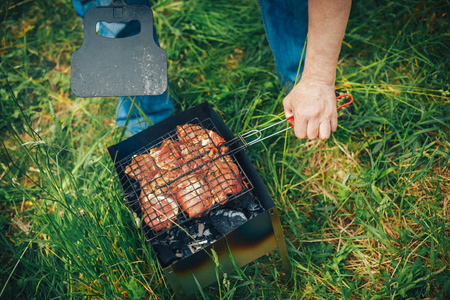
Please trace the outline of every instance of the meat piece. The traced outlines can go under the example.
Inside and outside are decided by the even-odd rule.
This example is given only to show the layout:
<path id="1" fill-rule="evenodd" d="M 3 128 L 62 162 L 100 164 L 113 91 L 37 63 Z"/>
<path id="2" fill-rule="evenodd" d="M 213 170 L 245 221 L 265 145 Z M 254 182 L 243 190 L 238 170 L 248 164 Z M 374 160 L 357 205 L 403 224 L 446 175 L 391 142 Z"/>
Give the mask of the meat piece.
<path id="1" fill-rule="evenodd" d="M 170 139 L 166 139 L 161 143 L 160 147 L 150 149 L 149 153 L 145 153 L 134 157 L 131 163 L 125 168 L 125 173 L 139 181 L 139 184 L 146 194 L 154 193 L 156 196 L 169 192 L 168 183 L 183 175 L 178 161 L 181 157 L 178 142 L 174 141 Z"/>
<path id="2" fill-rule="evenodd" d="M 139 182 L 142 189 L 146 194 L 154 193 L 157 196 L 164 194 L 169 192 L 169 189 L 163 177 L 159 171 L 155 176 L 154 178 L 148 178 L 148 180 L 145 178 L 140 181 Z"/>
<path id="3" fill-rule="evenodd" d="M 209 164 L 210 169 L 206 179 L 210 187 L 216 203 L 225 204 L 228 197 L 227 195 L 230 195 L 238 193 L 242 190 L 242 180 L 239 173 L 239 169 L 237 165 L 233 162 L 231 157 L 227 155 L 218 159 L 214 161 Z"/>
<path id="4" fill-rule="evenodd" d="M 155 193 L 157 196 L 161 194 L 171 194 L 169 187 L 176 179 L 181 177 L 183 174 L 181 169 L 178 168 L 171 171 L 160 170 L 160 171 L 156 173 L 154 177 L 146 179 L 146 178 L 140 181 L 141 188 L 148 194 L 151 193 Z"/>
<path id="5" fill-rule="evenodd" d="M 157 171 L 157 166 L 151 155 L 146 153 L 135 156 L 130 163 L 125 169 L 125 173 L 129 176 L 139 181 L 143 180 L 145 177 L 148 181 L 156 175 Z"/>
<path id="6" fill-rule="evenodd" d="M 194 145 L 200 152 L 201 155 L 212 150 L 218 154 L 219 151 L 218 147 L 226 142 L 220 135 L 215 132 L 211 130 L 205 129 L 198 125 L 190 124 L 186 124 L 182 126 L 177 126 L 177 133 L 181 144 L 188 146 Z M 227 147 L 223 146 L 220 152 L 224 153 L 229 150 Z"/>
<path id="7" fill-rule="evenodd" d="M 180 137 L 180 148 L 181 158 L 179 161 L 184 173 L 194 170 L 194 173 L 199 174 L 206 174 L 208 168 L 207 163 L 214 159 L 220 154 L 224 154 L 228 152 L 230 148 L 223 146 L 218 149 L 214 144 L 221 145 L 226 142 L 217 134 L 210 130 L 206 130 L 199 126 L 195 125 L 191 125 L 188 130 L 184 130 L 186 125 L 182 126 L 184 127 L 178 126 L 178 133 Z M 192 130 L 191 135 L 186 135 L 190 130 Z M 197 137 L 194 133 L 199 134 Z"/>
<path id="8" fill-rule="evenodd" d="M 163 141 L 158 149 L 152 149 L 150 154 L 159 168 L 165 170 L 171 170 L 176 168 L 180 166 L 178 160 L 181 156 L 179 147 L 179 143 L 170 139 L 167 139 Z"/>
<path id="9" fill-rule="evenodd" d="M 173 198 L 163 195 L 157 196 L 154 194 L 146 194 L 143 192 L 141 192 L 140 201 L 140 206 L 143 213 L 143 220 L 152 230 L 157 231 L 162 231 L 160 230 L 171 228 L 172 224 L 176 219 L 176 217 L 179 212 L 179 208 L 176 202 Z"/>
<path id="10" fill-rule="evenodd" d="M 181 152 L 181 157 L 179 161 L 182 169 L 183 173 L 187 173 L 193 170 L 194 173 L 197 174 L 205 173 L 207 170 L 207 164 L 212 158 L 208 155 L 203 155 L 204 151 L 198 149 L 195 145 L 191 145 L 187 146 L 183 144 L 180 146 Z"/>
<path id="11" fill-rule="evenodd" d="M 175 197 L 178 203 L 185 212 L 191 217 L 198 217 L 202 215 L 213 203 L 211 201 L 212 199 L 211 194 L 206 183 L 203 179 L 196 176 L 195 174 L 191 173 L 191 174 L 184 176 L 178 180 L 171 186 L 171 190 L 175 193 Z"/>

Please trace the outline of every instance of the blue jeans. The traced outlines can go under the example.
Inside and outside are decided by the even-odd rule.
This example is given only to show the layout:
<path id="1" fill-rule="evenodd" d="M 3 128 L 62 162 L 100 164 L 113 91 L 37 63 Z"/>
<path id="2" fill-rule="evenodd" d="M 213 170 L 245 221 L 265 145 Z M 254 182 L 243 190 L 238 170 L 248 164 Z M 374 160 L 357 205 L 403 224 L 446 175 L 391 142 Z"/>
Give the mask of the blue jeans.
<path id="1" fill-rule="evenodd" d="M 267 37 L 274 57 L 277 75 L 283 86 L 291 87 L 298 82 L 300 76 L 303 70 L 304 60 L 306 52 L 306 40 L 308 29 L 308 4 L 307 0 L 259 0 L 263 20 Z"/>
<path id="2" fill-rule="evenodd" d="M 306 49 L 305 44 L 308 28 L 308 13 L 307 0 L 259 0 L 262 15 L 267 36 L 275 61 L 277 75 L 283 86 L 292 87 L 298 80 L 302 72 Z M 120 97 L 116 111 L 116 121 L 119 126 L 124 126 L 129 116 L 127 128 L 134 134 L 148 127 L 148 124 L 134 105 L 138 105 L 144 113 L 148 116 L 152 123 L 156 123 L 165 119 L 173 114 L 173 102 L 167 90 L 164 94 L 157 96 Z M 115 37 L 126 32 L 131 35 L 134 29 L 126 27 L 122 24 L 116 24 L 100 23 L 99 29 L 102 36 Z M 108 5 L 112 0 L 72 0 L 77 13 L 81 18 L 89 7 L 100 5 Z M 134 4 L 149 5 L 147 0 L 126 0 L 126 4 Z M 155 41 L 159 45 L 157 36 L 154 30 Z"/>

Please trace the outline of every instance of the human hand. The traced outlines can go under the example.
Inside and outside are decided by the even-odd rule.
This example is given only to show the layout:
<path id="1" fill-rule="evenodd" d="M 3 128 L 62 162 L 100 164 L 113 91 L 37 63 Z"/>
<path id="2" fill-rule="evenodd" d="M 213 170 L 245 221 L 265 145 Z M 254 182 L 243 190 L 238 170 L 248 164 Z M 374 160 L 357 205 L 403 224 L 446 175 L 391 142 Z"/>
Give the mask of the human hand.
<path id="1" fill-rule="evenodd" d="M 295 117 L 289 121 L 294 127 L 295 135 L 300 139 L 308 138 L 313 140 L 318 137 L 323 140 L 329 139 L 331 133 L 336 131 L 337 127 L 337 115 L 335 89 L 334 84 L 330 84 L 316 79 L 310 79 L 306 77 L 302 77 L 300 81 L 285 98 L 283 102 L 286 118 L 293 116 Z"/>

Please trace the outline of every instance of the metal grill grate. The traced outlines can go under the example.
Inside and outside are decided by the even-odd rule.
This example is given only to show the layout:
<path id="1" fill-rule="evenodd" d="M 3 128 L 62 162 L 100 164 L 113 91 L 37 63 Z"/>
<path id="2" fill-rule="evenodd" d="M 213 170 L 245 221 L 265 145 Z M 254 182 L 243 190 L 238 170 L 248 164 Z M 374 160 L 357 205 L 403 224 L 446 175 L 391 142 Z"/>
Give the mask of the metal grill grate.
<path id="1" fill-rule="evenodd" d="M 229 150 L 224 139 L 220 136 L 211 119 L 200 120 L 196 118 L 166 134 L 135 152 L 118 161 L 118 174 L 122 183 L 124 178 L 127 184 L 121 186 L 128 205 L 141 211 L 144 232 L 149 240 L 165 232 L 174 226 L 181 226 L 187 220 L 207 214 L 213 209 L 247 192 L 253 188 L 244 171 L 234 156 L 235 152 Z"/>

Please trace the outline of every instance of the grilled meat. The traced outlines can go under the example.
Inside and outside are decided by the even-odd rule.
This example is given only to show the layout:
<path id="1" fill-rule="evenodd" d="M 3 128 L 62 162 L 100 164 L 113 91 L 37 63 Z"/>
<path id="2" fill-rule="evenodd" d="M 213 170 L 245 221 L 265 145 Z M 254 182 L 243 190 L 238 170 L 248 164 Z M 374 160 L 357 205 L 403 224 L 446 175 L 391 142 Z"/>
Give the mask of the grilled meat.
<path id="1" fill-rule="evenodd" d="M 209 172 L 206 179 L 211 188 L 211 192 L 214 196 L 215 201 L 216 203 L 225 204 L 228 197 L 228 195 L 236 194 L 242 190 L 241 178 L 239 173 L 239 169 L 237 165 L 233 162 L 230 156 L 227 155 L 225 156 L 213 161 L 209 165 Z"/>
<path id="2" fill-rule="evenodd" d="M 162 195 L 158 196 L 152 193 L 148 195 L 141 191 L 140 202 L 140 206 L 144 216 L 143 220 L 151 229 L 155 231 L 159 231 L 170 228 L 175 220 L 179 210 L 178 206 L 176 202 L 173 198 Z"/>
<path id="3" fill-rule="evenodd" d="M 175 197 L 178 203 L 182 208 L 182 210 L 188 213 L 189 217 L 198 217 L 202 215 L 208 208 L 212 206 L 211 198 L 211 194 L 206 183 L 202 178 L 198 178 L 194 173 L 181 177 L 173 186 L 171 190 L 175 191 Z"/>
<path id="4" fill-rule="evenodd" d="M 201 149 L 199 149 L 194 145 L 185 146 L 187 145 L 181 145 L 180 150 L 181 148 L 181 156 L 180 160 L 182 171 L 185 173 L 192 171 L 197 174 L 206 174 L 207 170 L 207 164 L 211 159 L 211 155 L 202 153 Z"/>
<path id="5" fill-rule="evenodd" d="M 150 154 L 154 159 L 157 165 L 160 169 L 167 170 L 172 170 L 180 166 L 178 160 L 181 156 L 180 152 L 179 143 L 170 139 L 165 139 L 162 143 L 159 148 L 151 152 Z"/>
<path id="6" fill-rule="evenodd" d="M 227 146 L 222 146 L 226 141 L 214 131 L 204 129 L 200 126 L 192 124 L 186 124 L 177 127 L 178 141 L 170 139 L 165 139 L 158 148 L 152 148 L 146 153 L 135 156 L 125 170 L 126 175 L 139 181 L 141 187 L 140 206 L 144 214 L 144 221 L 152 230 L 157 231 L 170 228 L 179 211 L 179 207 L 191 217 L 198 217 L 204 214 L 215 203 L 225 204 L 228 196 L 240 192 L 242 188 L 242 180 L 237 166 L 229 155 L 225 155 L 229 150 Z"/>
<path id="7" fill-rule="evenodd" d="M 130 177 L 140 181 L 144 179 L 149 180 L 155 176 L 158 171 L 157 166 L 154 160 L 151 155 L 146 153 L 135 156 L 131 163 L 126 167 L 125 172 Z"/>
<path id="8" fill-rule="evenodd" d="M 218 147 L 226 142 L 220 135 L 213 131 L 204 128 L 198 125 L 190 124 L 186 124 L 182 126 L 177 126 L 177 132 L 179 139 L 181 143 L 187 146 L 195 146 L 201 154 L 203 154 L 212 150 L 216 153 L 219 153 Z M 228 151 L 228 147 L 222 146 L 220 150 L 220 153 L 224 153 Z"/>

